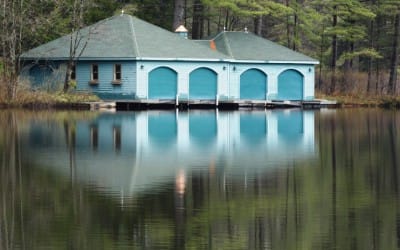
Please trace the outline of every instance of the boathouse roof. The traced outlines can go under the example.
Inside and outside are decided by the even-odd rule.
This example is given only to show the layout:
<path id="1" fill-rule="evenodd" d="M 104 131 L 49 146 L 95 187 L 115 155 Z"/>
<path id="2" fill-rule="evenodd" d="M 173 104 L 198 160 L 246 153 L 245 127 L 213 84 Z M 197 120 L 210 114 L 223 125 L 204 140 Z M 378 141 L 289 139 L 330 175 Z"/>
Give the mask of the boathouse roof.
<path id="1" fill-rule="evenodd" d="M 220 33 L 214 38 L 210 40 L 196 41 L 183 38 L 174 33 L 129 15 L 124 14 L 108 18 L 73 33 L 72 40 L 77 41 L 78 47 L 76 54 L 80 60 L 164 60 L 177 61 L 181 60 L 200 61 L 238 61 L 280 63 L 296 63 L 317 64 L 318 61 L 273 42 L 248 32 L 231 32 L 225 31 Z M 66 35 L 21 54 L 21 60 L 65 60 L 69 58 L 71 35 Z"/>
<path id="2" fill-rule="evenodd" d="M 176 60 L 182 59 L 205 60 L 221 60 L 228 59 L 227 55 L 209 49 L 190 40 L 181 37 L 174 33 L 154 25 L 132 16 L 125 14 L 111 17 L 84 28 L 74 34 L 73 39 L 77 33 L 77 38 L 81 40 L 77 50 L 78 54 L 84 48 L 79 60 L 145 59 Z M 44 59 L 61 60 L 69 58 L 69 52 L 71 36 L 67 35 L 42 45 L 26 52 L 21 55 L 21 59 Z"/>
<path id="3" fill-rule="evenodd" d="M 237 31 L 225 31 L 218 34 L 212 41 L 214 41 L 217 51 L 223 53 L 236 60 L 251 61 L 258 61 L 276 63 L 286 63 L 295 62 L 300 63 L 300 62 L 316 64 L 319 62 L 312 58 L 271 41 L 256 35 L 249 32 Z"/>

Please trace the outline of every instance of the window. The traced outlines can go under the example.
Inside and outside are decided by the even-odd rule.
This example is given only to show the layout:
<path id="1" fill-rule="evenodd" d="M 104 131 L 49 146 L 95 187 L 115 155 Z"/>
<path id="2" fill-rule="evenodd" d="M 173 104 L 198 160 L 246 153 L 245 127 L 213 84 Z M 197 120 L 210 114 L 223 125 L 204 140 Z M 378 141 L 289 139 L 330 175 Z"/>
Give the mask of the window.
<path id="1" fill-rule="evenodd" d="M 122 69 L 121 64 L 115 64 L 114 67 L 114 81 L 121 81 L 122 74 L 121 69 Z"/>
<path id="2" fill-rule="evenodd" d="M 98 72 L 99 74 L 98 68 L 98 64 L 92 64 L 91 71 L 91 79 L 93 82 L 97 82 L 99 78 L 98 77 Z"/>

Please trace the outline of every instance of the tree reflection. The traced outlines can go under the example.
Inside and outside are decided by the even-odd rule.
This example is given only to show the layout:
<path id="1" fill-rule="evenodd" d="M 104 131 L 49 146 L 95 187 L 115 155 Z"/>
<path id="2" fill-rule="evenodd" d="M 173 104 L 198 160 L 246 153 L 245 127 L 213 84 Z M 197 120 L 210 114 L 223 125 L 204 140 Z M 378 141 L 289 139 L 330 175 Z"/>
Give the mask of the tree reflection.
<path id="1" fill-rule="evenodd" d="M 22 191 L 22 177 L 20 157 L 19 137 L 18 132 L 18 123 L 15 114 L 8 112 L 6 112 L 0 121 L 1 123 L 0 147 L 1 151 L 0 159 L 1 163 L 1 187 L 0 226 L 0 235 L 1 233 L 0 242 L 1 249 L 14 249 L 18 244 L 23 248 L 25 247 L 24 232 L 23 209 L 23 199 L 21 195 Z"/>
<path id="2" fill-rule="evenodd" d="M 143 192 L 125 201 L 122 208 L 119 199 L 105 195 L 98 189 L 79 180 L 76 155 L 77 121 L 65 115 L 56 119 L 50 114 L 32 114 L 0 111 L 0 161 L 1 167 L 0 214 L 0 249 L 110 249 L 114 248 L 163 249 L 398 249 L 400 240 L 399 211 L 399 158 L 400 137 L 398 132 L 400 113 L 395 111 L 371 110 L 339 110 L 331 112 L 316 112 L 316 135 L 319 153 L 319 160 L 292 161 L 283 167 L 260 170 L 254 174 L 230 175 L 229 165 L 223 157 L 213 159 L 209 165 L 195 170 L 177 170 L 175 178 L 150 192 Z M 23 124 L 39 120 L 50 128 L 60 130 L 65 139 L 62 149 L 68 152 L 71 173 L 70 178 L 62 178 L 48 168 L 34 164 L 24 150 L 30 132 Z M 120 144 L 119 128 L 113 129 L 115 146 Z"/>

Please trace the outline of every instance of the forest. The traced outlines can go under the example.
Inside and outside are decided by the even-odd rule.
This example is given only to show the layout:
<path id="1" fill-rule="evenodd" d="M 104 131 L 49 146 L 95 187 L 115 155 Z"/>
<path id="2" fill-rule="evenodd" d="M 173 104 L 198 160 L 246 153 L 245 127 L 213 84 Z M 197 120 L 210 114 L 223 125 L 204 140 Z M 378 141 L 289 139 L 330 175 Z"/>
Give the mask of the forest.
<path id="1" fill-rule="evenodd" d="M 400 0 L 177 0 L 171 1 L 161 0 L 12 0 L 0 0 L 0 88 L 4 89 L 9 99 L 15 98 L 18 89 L 19 57 L 21 53 L 44 43 L 121 12 L 133 15 L 171 31 L 182 23 L 189 31 L 191 39 L 206 39 L 215 35 L 224 30 L 235 31 L 247 29 L 251 32 L 319 60 L 320 64 L 316 66 L 316 94 L 332 95 L 395 96 L 400 92 L 399 68 L 400 26 Z"/>

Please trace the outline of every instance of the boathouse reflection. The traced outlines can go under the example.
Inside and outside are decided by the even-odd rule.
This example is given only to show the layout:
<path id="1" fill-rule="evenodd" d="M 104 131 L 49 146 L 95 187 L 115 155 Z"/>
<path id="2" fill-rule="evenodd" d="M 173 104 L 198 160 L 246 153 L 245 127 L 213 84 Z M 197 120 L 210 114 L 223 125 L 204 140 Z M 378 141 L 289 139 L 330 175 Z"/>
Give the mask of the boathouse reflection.
<path id="1" fill-rule="evenodd" d="M 74 172 L 74 178 L 106 189 L 111 193 L 131 196 L 135 193 L 151 189 L 169 181 L 176 180 L 178 192 L 184 191 L 177 183 L 182 183 L 182 173 L 190 173 L 193 169 L 218 173 L 245 173 L 249 175 L 280 167 L 291 166 L 293 162 L 315 157 L 314 111 L 290 110 L 227 112 L 197 110 L 188 112 L 166 111 L 153 111 L 132 113 L 100 114 L 92 120 L 77 120 L 65 122 L 62 130 L 55 126 L 50 129 L 33 126 L 30 131 L 29 149 L 32 153 L 32 160 L 39 159 L 41 163 L 69 176 Z M 66 148 L 61 145 L 55 147 L 49 140 L 59 144 L 63 137 L 68 139 Z M 69 144 L 73 136 L 74 145 Z M 74 164 L 70 163 L 73 158 Z"/>

